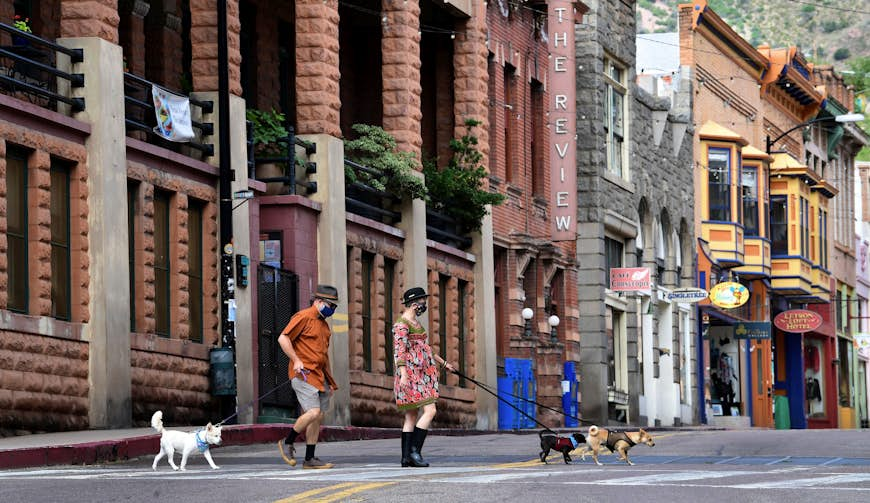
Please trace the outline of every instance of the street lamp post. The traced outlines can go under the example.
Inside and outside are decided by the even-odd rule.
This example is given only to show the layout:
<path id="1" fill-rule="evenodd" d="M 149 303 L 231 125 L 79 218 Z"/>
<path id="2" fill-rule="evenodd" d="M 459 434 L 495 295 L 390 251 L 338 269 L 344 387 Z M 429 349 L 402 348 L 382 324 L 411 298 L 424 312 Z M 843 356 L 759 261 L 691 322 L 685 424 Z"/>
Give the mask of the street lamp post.
<path id="1" fill-rule="evenodd" d="M 850 114 L 844 114 L 833 117 L 818 117 L 809 121 L 805 122 L 793 127 L 771 140 L 768 134 L 766 138 L 766 153 L 770 154 L 773 146 L 775 143 L 790 133 L 800 128 L 816 123 L 834 121 L 840 123 L 844 123 L 859 122 L 865 119 L 861 113 L 852 113 Z"/>
<path id="2" fill-rule="evenodd" d="M 526 338 L 532 338 L 532 331 L 531 320 L 534 315 L 533 309 L 527 307 L 521 310 L 521 315 L 524 321 L 524 331 L 523 336 Z"/>

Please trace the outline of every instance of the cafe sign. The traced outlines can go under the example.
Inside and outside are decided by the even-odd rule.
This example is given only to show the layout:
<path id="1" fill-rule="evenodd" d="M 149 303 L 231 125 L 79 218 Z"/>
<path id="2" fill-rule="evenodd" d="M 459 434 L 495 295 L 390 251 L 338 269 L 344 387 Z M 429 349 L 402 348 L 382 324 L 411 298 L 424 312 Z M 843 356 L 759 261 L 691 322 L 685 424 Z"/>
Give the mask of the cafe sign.
<path id="1" fill-rule="evenodd" d="M 699 302 L 708 298 L 708 293 L 706 290 L 699 288 L 681 288 L 670 291 L 667 295 L 667 300 L 682 303 L 694 303 Z"/>
<path id="2" fill-rule="evenodd" d="M 718 307 L 728 309 L 739 307 L 746 303 L 749 298 L 749 291 L 745 286 L 739 283 L 729 281 L 716 284 L 711 290 L 709 296 L 712 304 Z"/>
<path id="3" fill-rule="evenodd" d="M 774 319 L 774 325 L 784 332 L 797 333 L 809 332 L 819 328 L 822 322 L 821 315 L 813 311 L 798 309 L 781 312 Z"/>
<path id="4" fill-rule="evenodd" d="M 610 289 L 613 291 L 643 291 L 651 289 L 651 283 L 650 268 L 610 268 Z"/>
<path id="5" fill-rule="evenodd" d="M 770 322 L 738 322 L 734 328 L 734 333 L 735 339 L 771 339 L 771 326 Z"/>

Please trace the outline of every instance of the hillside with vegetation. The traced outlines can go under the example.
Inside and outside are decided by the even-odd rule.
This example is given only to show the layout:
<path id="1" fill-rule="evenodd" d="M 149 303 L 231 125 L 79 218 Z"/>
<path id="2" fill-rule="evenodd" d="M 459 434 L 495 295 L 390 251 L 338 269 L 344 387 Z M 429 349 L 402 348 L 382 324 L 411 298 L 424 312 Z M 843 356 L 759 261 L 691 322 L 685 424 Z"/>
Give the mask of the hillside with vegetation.
<path id="1" fill-rule="evenodd" d="M 769 44 L 774 47 L 797 45 L 809 60 L 822 64 L 832 64 L 838 69 L 847 69 L 853 59 L 870 56 L 870 1 L 824 0 L 709 0 L 709 6 L 745 39 L 755 46 Z M 677 32 L 677 1 L 639 0 L 637 4 L 637 33 Z"/>

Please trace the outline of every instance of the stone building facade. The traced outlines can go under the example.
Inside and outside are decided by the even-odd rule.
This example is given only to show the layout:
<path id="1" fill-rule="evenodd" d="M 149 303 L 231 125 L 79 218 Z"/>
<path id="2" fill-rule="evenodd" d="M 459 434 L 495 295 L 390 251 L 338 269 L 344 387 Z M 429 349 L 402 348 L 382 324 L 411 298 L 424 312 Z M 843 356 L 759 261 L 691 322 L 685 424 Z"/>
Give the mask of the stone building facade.
<path id="1" fill-rule="evenodd" d="M 673 99 L 658 99 L 635 85 L 635 31 L 634 2 L 614 0 L 599 2 L 577 28 L 578 163 L 578 240 L 577 244 L 579 316 L 582 321 L 580 344 L 581 411 L 584 418 L 599 423 L 663 424 L 695 423 L 696 383 L 690 376 L 694 367 L 696 327 L 693 309 L 667 300 L 668 291 L 693 284 L 691 265 L 695 235 L 693 227 L 692 142 L 691 101 L 686 82 L 674 90 Z M 610 290 L 609 269 L 615 267 L 649 267 L 653 288 L 645 292 L 618 292 Z"/>

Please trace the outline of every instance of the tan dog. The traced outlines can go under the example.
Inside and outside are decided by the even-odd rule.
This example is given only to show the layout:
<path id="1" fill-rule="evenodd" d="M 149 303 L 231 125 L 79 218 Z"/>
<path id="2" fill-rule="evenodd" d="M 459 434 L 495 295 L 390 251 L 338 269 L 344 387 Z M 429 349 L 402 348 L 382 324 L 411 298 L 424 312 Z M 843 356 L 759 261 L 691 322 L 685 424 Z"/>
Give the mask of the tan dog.
<path id="1" fill-rule="evenodd" d="M 593 458 L 596 464 L 601 465 L 598 459 L 598 455 L 602 446 L 617 454 L 623 460 L 630 465 L 635 465 L 629 458 L 628 452 L 634 445 L 643 443 L 651 447 L 655 445 L 653 438 L 645 430 L 641 429 L 631 432 L 619 432 L 607 430 L 594 425 L 590 427 L 586 437 L 586 445 L 582 447 L 580 453 L 584 461 L 587 453 L 591 450 Z"/>

